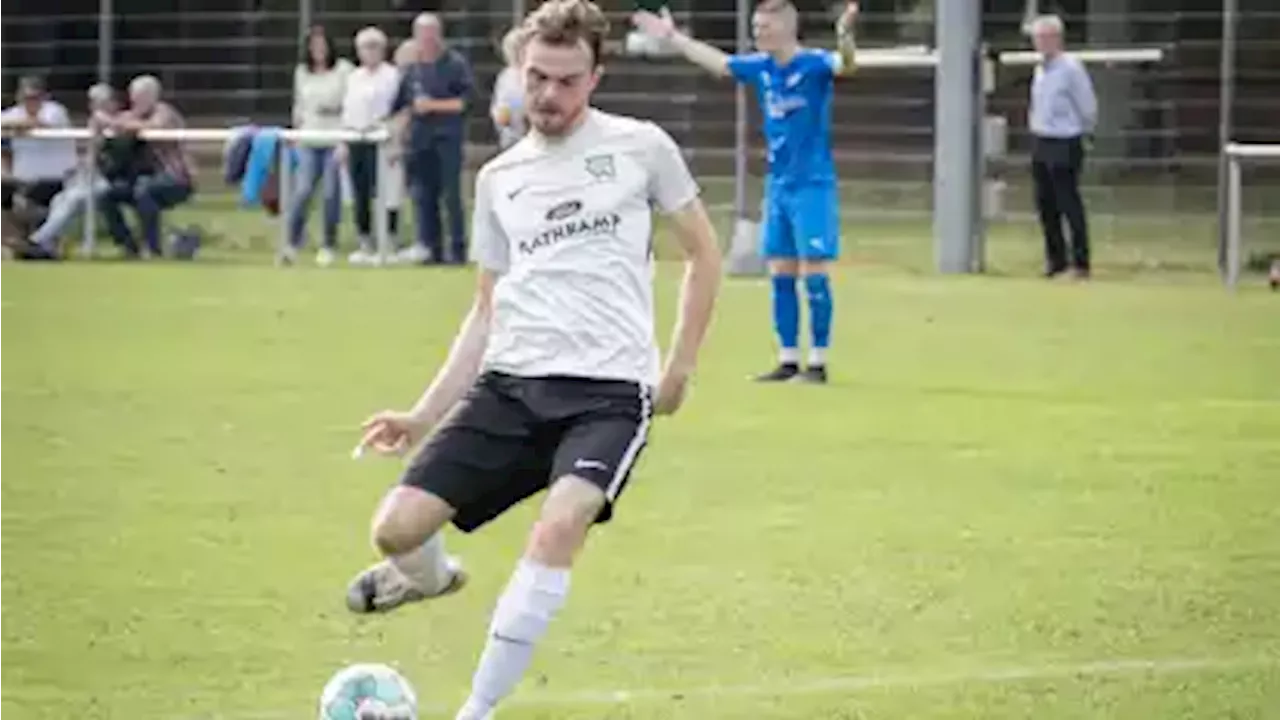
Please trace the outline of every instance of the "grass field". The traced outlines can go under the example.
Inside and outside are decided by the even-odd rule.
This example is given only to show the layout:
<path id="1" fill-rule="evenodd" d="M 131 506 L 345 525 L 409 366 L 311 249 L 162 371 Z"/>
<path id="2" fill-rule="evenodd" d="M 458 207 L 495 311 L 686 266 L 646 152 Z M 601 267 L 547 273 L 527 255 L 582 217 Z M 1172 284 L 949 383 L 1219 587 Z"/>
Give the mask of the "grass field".
<path id="1" fill-rule="evenodd" d="M 563 614 L 503 719 L 916 718 L 1280 718 L 1280 299 L 1254 284 L 1228 295 L 1209 274 L 1107 276 L 1086 286 L 1011 277 L 940 278 L 874 265 L 841 270 L 833 386 L 758 387 L 744 380 L 770 359 L 766 285 L 754 280 L 729 281 L 692 400 L 682 414 L 662 423 L 613 523 L 594 536 Z M 456 597 L 370 620 L 348 616 L 341 601 L 346 580 L 373 557 L 366 538 L 370 509 L 398 471 L 392 461 L 350 462 L 356 425 L 370 410 L 411 402 L 443 356 L 470 293 L 469 273 L 443 270 L 289 270 L 213 259 L 205 264 L 5 266 L 3 282 L 3 710 L 10 720 L 129 718 L 260 720 L 309 717 L 326 677 L 348 661 L 390 661 L 406 671 L 436 718 L 463 698 L 492 603 L 512 567 L 535 508 L 523 507 L 477 535 L 449 539 L 473 570 L 473 585 Z M 659 276 L 664 328 L 670 320 L 678 271 L 667 265 Z"/>

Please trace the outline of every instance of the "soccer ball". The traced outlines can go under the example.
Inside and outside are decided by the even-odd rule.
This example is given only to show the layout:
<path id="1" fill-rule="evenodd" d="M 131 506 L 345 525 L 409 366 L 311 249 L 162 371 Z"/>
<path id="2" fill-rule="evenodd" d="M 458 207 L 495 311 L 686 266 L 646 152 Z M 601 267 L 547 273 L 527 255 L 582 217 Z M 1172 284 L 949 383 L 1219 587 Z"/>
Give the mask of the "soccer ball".
<path id="1" fill-rule="evenodd" d="M 329 680 L 322 693 L 319 705 L 319 720 L 417 720 L 417 700 L 415 692 L 409 682 L 393 668 L 380 664 L 355 664 L 342 669 Z"/>

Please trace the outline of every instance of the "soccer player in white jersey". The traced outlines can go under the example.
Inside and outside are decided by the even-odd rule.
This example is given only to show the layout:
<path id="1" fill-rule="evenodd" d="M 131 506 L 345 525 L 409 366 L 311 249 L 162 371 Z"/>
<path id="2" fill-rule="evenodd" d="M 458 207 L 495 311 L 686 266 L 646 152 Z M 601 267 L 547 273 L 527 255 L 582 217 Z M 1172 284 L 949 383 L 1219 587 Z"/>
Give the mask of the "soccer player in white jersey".
<path id="1" fill-rule="evenodd" d="M 601 46 L 609 25 L 597 5 L 586 0 L 548 0 L 523 22 L 520 51 L 531 133 L 482 168 L 476 181 L 472 234 L 480 270 L 475 302 L 442 369 L 411 411 L 378 413 L 367 422 L 362 447 L 395 454 L 431 435 L 375 515 L 372 540 L 386 558 L 358 575 L 348 590 L 348 604 L 355 612 L 378 612 L 457 590 L 464 576 L 457 561 L 444 554 L 441 530 L 450 521 L 463 532 L 473 531 L 531 495 L 549 489 L 513 577 L 497 603 L 469 698 L 457 717 L 462 720 L 486 718 L 526 672 L 536 644 L 567 597 L 571 566 L 593 523 L 608 521 L 647 439 L 652 417 L 679 409 L 712 313 L 720 276 L 719 243 L 677 144 L 655 124 L 595 111 L 588 102 L 601 76 Z M 671 215 L 676 237 L 688 258 L 673 341 L 663 364 L 654 338 L 652 209 Z"/>

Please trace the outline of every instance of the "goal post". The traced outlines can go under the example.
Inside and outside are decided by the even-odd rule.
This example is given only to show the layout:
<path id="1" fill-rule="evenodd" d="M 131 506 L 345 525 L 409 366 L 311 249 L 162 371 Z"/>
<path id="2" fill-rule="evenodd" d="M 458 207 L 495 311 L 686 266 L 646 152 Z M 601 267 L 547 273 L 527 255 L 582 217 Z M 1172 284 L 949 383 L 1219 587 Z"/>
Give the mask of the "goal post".
<path id="1" fill-rule="evenodd" d="M 1243 201 L 1243 167 L 1244 163 L 1280 162 L 1280 144 L 1228 143 L 1223 147 L 1223 155 L 1227 166 L 1224 204 L 1219 210 L 1225 241 L 1225 257 L 1224 280 L 1228 287 L 1233 288 L 1238 284 L 1243 265 Z"/>

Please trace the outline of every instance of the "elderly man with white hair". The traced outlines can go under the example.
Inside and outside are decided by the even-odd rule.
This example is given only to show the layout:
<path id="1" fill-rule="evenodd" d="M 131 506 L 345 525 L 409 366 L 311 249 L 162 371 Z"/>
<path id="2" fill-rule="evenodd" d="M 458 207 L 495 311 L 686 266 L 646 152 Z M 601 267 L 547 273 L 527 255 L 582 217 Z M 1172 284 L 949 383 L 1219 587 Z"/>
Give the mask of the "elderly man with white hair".
<path id="1" fill-rule="evenodd" d="M 1046 277 L 1055 277 L 1069 271 L 1077 278 L 1087 278 L 1090 273 L 1090 252 L 1086 214 L 1079 188 L 1079 177 L 1084 163 L 1087 139 L 1095 129 L 1098 113 L 1097 99 L 1090 78 L 1081 61 L 1064 53 L 1064 23 L 1057 15 L 1037 17 L 1030 25 L 1033 42 L 1042 59 L 1036 69 L 1032 85 L 1028 125 L 1033 138 L 1032 165 L 1036 202 L 1044 237 Z M 1067 241 L 1063 233 L 1063 220 L 1070 229 L 1069 258 Z"/>
<path id="2" fill-rule="evenodd" d="M 348 74 L 342 108 L 342 122 L 345 129 L 368 132 L 377 129 L 388 117 L 399 86 L 400 72 L 387 61 L 388 38 L 380 29 L 371 26 L 361 30 L 354 36 L 359 66 Z M 379 172 L 377 142 L 357 142 L 338 146 L 338 158 L 347 167 L 354 196 L 354 211 L 360 246 L 348 259 L 352 264 L 368 264 L 378 261 L 372 235 L 371 211 Z M 398 230 L 398 213 L 388 213 L 388 231 L 394 236 Z"/>
<path id="3" fill-rule="evenodd" d="M 409 140 L 405 159 L 407 184 L 417 218 L 417 242 L 401 254 L 401 260 L 420 263 L 435 262 L 466 263 L 467 249 L 461 193 L 461 177 L 465 120 L 463 115 L 474 86 L 472 71 L 463 56 L 445 44 L 442 23 L 436 14 L 423 13 L 414 20 L 414 38 L 418 46 L 418 61 L 405 68 L 393 108 L 394 113 L 406 113 L 409 117 Z M 442 200 L 449 219 L 450 244 L 447 253 L 440 234 L 440 207 Z"/>
<path id="4" fill-rule="evenodd" d="M 138 216 L 146 248 L 151 257 L 163 256 L 160 221 L 162 212 L 188 199 L 194 188 L 190 162 L 183 141 L 147 140 L 145 145 L 148 162 L 144 172 L 135 178 L 113 182 L 104 199 L 102 210 L 112 237 L 124 250 L 126 257 L 137 257 L 141 254 L 138 245 L 122 214 L 122 205 L 132 205 Z M 133 79 L 129 86 L 130 108 L 126 111 L 105 121 L 117 132 L 133 136 L 150 129 L 181 129 L 185 124 L 181 115 L 169 104 L 161 100 L 162 88 L 160 81 L 152 75 L 142 75 Z"/>

